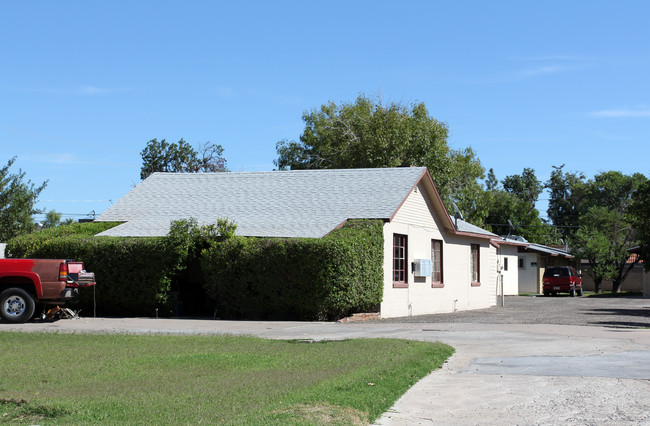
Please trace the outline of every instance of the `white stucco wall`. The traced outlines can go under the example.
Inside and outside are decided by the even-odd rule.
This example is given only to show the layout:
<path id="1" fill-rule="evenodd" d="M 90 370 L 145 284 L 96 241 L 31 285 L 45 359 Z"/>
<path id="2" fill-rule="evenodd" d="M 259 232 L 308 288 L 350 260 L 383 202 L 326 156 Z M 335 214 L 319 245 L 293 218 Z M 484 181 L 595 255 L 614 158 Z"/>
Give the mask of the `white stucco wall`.
<path id="1" fill-rule="evenodd" d="M 501 272 L 503 279 L 504 295 L 518 295 L 519 293 L 518 247 L 516 246 L 502 244 L 498 250 L 497 249 L 499 265 L 501 265 Z M 504 268 L 507 262 L 507 270 Z"/>
<path id="2" fill-rule="evenodd" d="M 381 307 L 381 316 L 385 318 L 393 317 L 452 312 L 458 310 L 485 308 L 496 305 L 496 249 L 485 239 L 454 236 L 445 231 L 440 225 L 422 192 L 422 188 L 418 187 L 410 195 L 390 223 L 384 224 L 384 292 Z M 431 259 L 431 239 L 443 240 L 443 288 L 433 288 L 431 277 L 415 277 L 411 271 L 411 263 L 416 259 Z M 393 288 L 393 234 L 408 235 L 408 288 Z M 480 244 L 480 265 L 481 285 L 472 287 L 471 282 L 471 244 Z"/>
<path id="3" fill-rule="evenodd" d="M 523 259 L 523 267 L 518 267 L 519 275 L 519 293 L 539 293 L 541 292 L 538 276 L 538 257 L 536 253 L 519 253 L 519 259 Z"/>

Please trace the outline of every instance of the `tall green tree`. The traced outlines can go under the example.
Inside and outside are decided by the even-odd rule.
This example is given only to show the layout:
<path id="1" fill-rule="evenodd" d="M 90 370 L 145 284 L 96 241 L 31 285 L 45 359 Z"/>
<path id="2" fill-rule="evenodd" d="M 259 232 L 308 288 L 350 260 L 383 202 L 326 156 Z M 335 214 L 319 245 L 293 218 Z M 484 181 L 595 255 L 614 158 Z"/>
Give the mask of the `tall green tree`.
<path id="1" fill-rule="evenodd" d="M 545 184 L 545 188 L 548 188 L 550 197 L 547 211 L 547 215 L 552 224 L 559 229 L 562 234 L 564 241 L 568 241 L 572 239 L 579 227 L 579 223 L 581 211 L 584 207 L 584 190 L 585 176 L 580 172 L 567 172 L 563 170 L 564 164 L 560 166 L 553 166 L 553 170 L 549 179 Z"/>
<path id="2" fill-rule="evenodd" d="M 505 191 L 514 195 L 521 200 L 527 203 L 530 209 L 534 209 L 536 203 L 540 194 L 543 190 L 543 183 L 537 179 L 534 169 L 528 168 L 524 168 L 522 174 L 518 175 L 512 175 L 505 177 L 502 183 Z"/>
<path id="3" fill-rule="evenodd" d="M 594 178 L 580 185 L 582 196 L 582 203 L 580 207 L 579 228 L 572 237 L 572 244 L 577 255 L 588 260 L 590 264 L 590 272 L 598 286 L 603 279 L 612 281 L 612 293 L 619 293 L 622 284 L 634 266 L 634 262 L 629 262 L 630 254 L 629 250 L 637 245 L 637 232 L 630 218 L 629 209 L 632 204 L 633 194 L 645 183 L 646 179 L 644 175 L 637 173 L 630 175 L 625 175 L 617 171 L 609 171 L 597 174 Z"/>
<path id="4" fill-rule="evenodd" d="M 499 183 L 494 172 L 493 168 L 490 168 L 487 174 L 487 177 L 485 181 L 485 187 L 487 191 L 493 191 L 498 189 Z"/>
<path id="5" fill-rule="evenodd" d="M 471 149 L 453 150 L 447 145 L 448 125 L 431 117 L 424 103 L 416 103 L 406 106 L 399 103 L 383 104 L 380 99 L 359 95 L 354 102 L 337 104 L 330 102 L 318 108 L 303 113 L 305 128 L 298 141 L 282 140 L 276 146 L 278 157 L 274 162 L 279 170 L 295 169 L 369 168 L 423 166 L 428 168 L 441 195 L 450 208 L 450 201 L 455 201 L 469 220 L 476 222 L 476 218 L 485 214 L 484 207 L 475 202 L 482 189 L 476 180 L 484 178 L 484 169 Z"/>
<path id="6" fill-rule="evenodd" d="M 168 143 L 165 139 L 159 140 L 152 138 L 141 152 L 142 161 L 141 172 L 141 179 L 144 179 L 154 172 L 185 172 L 189 173 L 208 172 L 223 172 L 227 171 L 227 162 L 223 155 L 224 148 L 220 145 L 209 142 L 201 145 L 196 149 L 182 139 L 175 143 Z"/>
<path id="7" fill-rule="evenodd" d="M 533 169 L 525 168 L 521 174 L 508 176 L 502 180 L 500 186 L 491 168 L 486 186 L 490 189 L 485 193 L 489 194 L 488 213 L 483 226 L 500 235 L 515 234 L 524 238 L 529 241 L 542 244 L 552 244 L 558 242 L 558 236 L 554 229 L 543 222 L 539 215 L 539 211 L 534 207 L 543 188 L 542 183 L 537 179 Z M 511 230 L 509 222 L 515 226 Z"/>
<path id="8" fill-rule="evenodd" d="M 34 222 L 32 217 L 35 214 L 42 212 L 34 207 L 40 193 L 47 186 L 47 181 L 37 186 L 30 181 L 25 179 L 25 174 L 21 169 L 16 173 L 11 173 L 10 169 L 17 157 L 12 157 L 4 167 L 0 168 L 0 241 L 6 241 L 16 236 L 34 231 Z"/>
<path id="9" fill-rule="evenodd" d="M 632 195 L 632 199 L 628 211 L 628 219 L 637 232 L 637 239 L 639 246 L 636 250 L 643 261 L 645 270 L 650 272 L 650 180 L 646 179 Z"/>
<path id="10" fill-rule="evenodd" d="M 612 281 L 613 285 L 612 293 L 618 293 L 621 284 L 630 272 L 630 268 L 627 262 L 630 255 L 628 251 L 632 243 L 631 239 L 634 235 L 633 231 L 625 221 L 622 216 L 606 207 L 592 206 L 580 217 L 580 226 L 574 235 L 572 243 L 573 253 L 577 258 L 586 259 L 589 263 L 588 274 L 593 278 L 596 292 L 601 294 L 601 284 L 603 280 Z"/>

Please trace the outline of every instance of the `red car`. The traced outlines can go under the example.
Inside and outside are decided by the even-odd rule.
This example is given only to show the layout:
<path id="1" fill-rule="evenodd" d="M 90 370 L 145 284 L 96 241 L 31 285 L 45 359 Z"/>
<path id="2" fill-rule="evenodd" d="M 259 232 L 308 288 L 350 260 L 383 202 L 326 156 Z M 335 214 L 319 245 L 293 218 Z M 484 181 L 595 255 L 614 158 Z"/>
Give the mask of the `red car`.
<path id="1" fill-rule="evenodd" d="M 543 277 L 543 292 L 544 296 L 556 295 L 558 293 L 568 293 L 573 297 L 577 295 L 581 297 L 583 293 L 582 284 L 582 275 L 578 274 L 575 268 L 570 266 L 550 266 L 546 268 Z"/>

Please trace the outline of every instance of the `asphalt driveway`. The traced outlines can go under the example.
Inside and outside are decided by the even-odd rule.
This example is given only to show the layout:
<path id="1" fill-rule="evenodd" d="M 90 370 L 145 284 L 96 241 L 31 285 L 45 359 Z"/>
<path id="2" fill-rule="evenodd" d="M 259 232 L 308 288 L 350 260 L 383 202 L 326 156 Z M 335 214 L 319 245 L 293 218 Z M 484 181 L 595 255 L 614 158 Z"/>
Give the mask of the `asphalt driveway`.
<path id="1" fill-rule="evenodd" d="M 466 323 L 505 324 L 547 324 L 639 328 L 650 328 L 650 299 L 639 296 L 617 296 L 605 295 L 594 297 L 572 297 L 560 295 L 555 297 L 533 296 L 506 296 L 503 307 L 466 311 L 461 311 L 453 313 L 418 316 L 381 320 L 385 322 L 402 323 Z"/>
<path id="2" fill-rule="evenodd" d="M 226 321 L 190 319 L 115 318 L 91 318 L 13 325 L 0 322 L 0 330 L 100 333 L 181 333 L 254 335 L 266 338 L 319 340 L 382 337 L 444 342 L 453 346 L 457 351 L 440 370 L 434 372 L 412 387 L 377 423 L 382 425 L 461 424 L 483 425 L 506 424 L 650 424 L 650 299 L 634 298 L 574 298 L 506 297 L 506 306 L 477 311 L 356 323 Z"/>

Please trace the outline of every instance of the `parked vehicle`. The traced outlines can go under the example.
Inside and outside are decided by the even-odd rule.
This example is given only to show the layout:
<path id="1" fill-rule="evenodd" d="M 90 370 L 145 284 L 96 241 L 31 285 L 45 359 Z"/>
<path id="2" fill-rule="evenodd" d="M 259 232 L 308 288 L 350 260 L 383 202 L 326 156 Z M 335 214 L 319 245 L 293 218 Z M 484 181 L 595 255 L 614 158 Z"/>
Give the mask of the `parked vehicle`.
<path id="1" fill-rule="evenodd" d="M 62 305 L 77 298 L 80 287 L 88 287 L 96 285 L 94 273 L 86 272 L 84 263 L 62 259 L 0 259 L 0 318 L 8 322 L 19 323 L 28 321 L 33 317 L 37 305 Z"/>
<path id="2" fill-rule="evenodd" d="M 573 297 L 577 295 L 581 297 L 583 293 L 582 284 L 582 275 L 578 274 L 575 268 L 570 266 L 550 266 L 546 268 L 543 277 L 543 294 L 546 296 L 555 295 L 558 293 L 568 293 Z"/>

